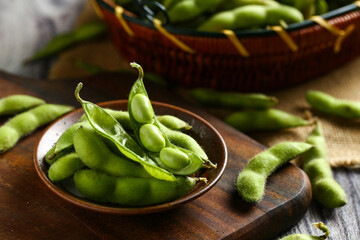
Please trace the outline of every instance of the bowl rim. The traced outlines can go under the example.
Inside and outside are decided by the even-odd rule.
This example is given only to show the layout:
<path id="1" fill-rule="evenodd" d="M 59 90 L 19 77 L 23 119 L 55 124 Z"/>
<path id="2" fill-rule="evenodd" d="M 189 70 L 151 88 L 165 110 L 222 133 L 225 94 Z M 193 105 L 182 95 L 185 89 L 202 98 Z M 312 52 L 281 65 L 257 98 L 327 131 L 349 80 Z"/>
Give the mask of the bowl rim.
<path id="1" fill-rule="evenodd" d="M 187 36 L 192 36 L 212 38 L 228 38 L 225 34 L 217 32 L 206 32 L 189 29 L 184 29 L 168 26 L 164 26 L 168 32 Z M 247 37 L 251 38 L 254 37 L 259 37 L 276 35 L 277 33 L 272 30 L 266 29 L 260 29 L 258 30 L 235 30 L 234 32 L 237 36 L 242 38 Z M 356 4 L 352 3 L 337 9 L 333 10 L 321 15 L 321 17 L 328 20 L 360 9 Z M 152 29 L 156 30 L 156 29 L 152 22 L 142 19 L 137 17 L 129 11 L 125 10 L 123 14 L 123 18 L 127 21 L 146 27 Z M 311 27 L 317 25 L 317 23 L 311 20 L 307 19 L 299 23 L 289 24 L 286 30 L 289 33 L 299 31 L 304 28 Z M 116 4 L 110 0 L 95 0 L 97 4 L 113 14 L 115 13 Z"/>
<path id="2" fill-rule="evenodd" d="M 200 116 L 185 109 L 165 103 L 155 101 L 151 101 L 152 105 L 173 109 L 184 113 L 198 120 L 214 133 L 221 144 L 220 148 L 223 153 L 223 163 L 221 168 L 217 170 L 217 173 L 214 178 L 198 190 L 194 190 L 195 194 L 190 193 L 180 198 L 170 202 L 150 206 L 140 207 L 115 207 L 98 204 L 82 200 L 70 194 L 50 181 L 45 173 L 40 169 L 39 161 L 43 161 L 43 159 L 39 159 L 37 152 L 40 144 L 45 134 L 56 124 L 71 115 L 78 114 L 84 110 L 81 108 L 77 109 L 63 116 L 52 123 L 42 132 L 35 145 L 34 150 L 33 157 L 35 169 L 42 182 L 54 193 L 63 199 L 75 205 L 86 209 L 104 213 L 123 215 L 136 215 L 154 213 L 172 209 L 180 206 L 201 196 L 211 189 L 217 183 L 224 173 L 227 163 L 228 154 L 225 142 L 220 134 L 213 126 Z M 107 106 L 117 104 L 122 104 L 128 102 L 128 100 L 115 100 L 113 101 L 108 101 L 97 103 L 100 106 Z"/>

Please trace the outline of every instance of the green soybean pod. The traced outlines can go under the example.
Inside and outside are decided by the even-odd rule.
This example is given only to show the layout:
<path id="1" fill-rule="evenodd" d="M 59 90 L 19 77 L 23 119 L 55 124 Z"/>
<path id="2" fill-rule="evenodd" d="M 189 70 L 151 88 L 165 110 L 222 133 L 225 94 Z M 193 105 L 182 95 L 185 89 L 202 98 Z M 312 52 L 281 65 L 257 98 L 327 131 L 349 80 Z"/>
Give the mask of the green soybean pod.
<path id="1" fill-rule="evenodd" d="M 190 94 L 192 98 L 204 105 L 212 107 L 222 107 L 238 109 L 240 108 L 263 109 L 271 108 L 278 103 L 277 98 L 258 93 L 246 94 L 231 92 L 220 92 L 208 89 L 195 89 L 190 91 Z"/>
<path id="2" fill-rule="evenodd" d="M 78 153 L 71 153 L 61 157 L 49 167 L 48 174 L 49 179 L 54 182 L 60 181 L 65 179 L 71 176 L 77 171 L 85 167 L 84 163 L 82 161 L 77 154 Z"/>
<path id="3" fill-rule="evenodd" d="M 327 227 L 324 223 L 320 222 L 316 223 L 313 223 L 314 226 L 324 232 L 324 235 L 320 236 L 313 236 L 306 234 L 293 234 L 280 239 L 281 240 L 322 240 L 326 239 L 329 235 L 329 231 Z"/>
<path id="4" fill-rule="evenodd" d="M 282 142 L 262 152 L 251 158 L 245 168 L 239 173 L 236 184 L 238 193 L 245 201 L 253 203 L 260 201 L 264 193 L 266 181 L 267 177 L 279 167 L 294 158 L 302 154 L 308 150 L 312 147 L 310 144 L 299 142 Z"/>
<path id="5" fill-rule="evenodd" d="M 274 6 L 278 6 L 279 4 L 277 1 L 273 0 L 229 0 L 224 2 L 223 2 L 220 7 L 223 10 L 230 10 L 239 7 L 249 5 L 257 5 Z"/>
<path id="6" fill-rule="evenodd" d="M 0 152 L 6 151 L 15 145 L 20 138 L 32 132 L 43 125 L 47 124 L 73 109 L 73 107 L 69 106 L 62 105 L 48 104 L 44 104 L 17 115 L 0 127 Z"/>
<path id="7" fill-rule="evenodd" d="M 360 118 L 360 102 L 345 100 L 338 99 L 331 96 L 323 92 L 311 90 L 306 93 L 306 99 L 311 106 L 312 107 L 320 112 L 326 113 L 332 115 L 352 119 Z"/>
<path id="8" fill-rule="evenodd" d="M 237 129 L 244 132 L 248 132 L 260 130 L 277 130 L 281 129 L 308 125 L 312 123 L 301 118 L 277 109 L 265 109 L 267 110 L 247 111 L 243 111 L 234 113 L 229 116 L 225 119 L 225 122 Z"/>
<path id="9" fill-rule="evenodd" d="M 306 142 L 316 147 L 303 154 L 302 158 L 303 164 L 303 168 L 309 177 L 312 187 L 313 197 L 325 206 L 331 208 L 335 208 L 340 207 L 346 204 L 346 195 L 342 187 L 334 180 L 331 168 L 329 164 L 326 159 L 326 145 L 325 140 L 321 126 L 320 122 L 318 122 L 316 127 L 310 134 L 306 140 Z"/>
<path id="10" fill-rule="evenodd" d="M 189 130 L 191 129 L 191 125 L 188 125 L 190 124 L 186 122 L 181 119 L 171 115 L 164 115 L 160 116 L 157 116 L 157 120 L 162 124 L 168 128 L 174 130 Z"/>
<path id="11" fill-rule="evenodd" d="M 1 115 L 5 115 L 16 114 L 22 112 L 45 103 L 45 101 L 41 99 L 32 96 L 26 95 L 16 94 L 18 95 L 13 95 L 5 97 L 0 99 L 0 117 Z"/>
<path id="12" fill-rule="evenodd" d="M 153 178 L 115 177 L 111 176 L 96 170 L 81 170 L 75 173 L 74 178 L 75 185 L 80 192 L 86 197 L 93 200 L 103 202 L 115 203 L 128 206 L 141 206 L 152 205 L 172 201 L 186 194 L 195 186 L 197 179 L 188 177 L 176 177 L 176 181 L 166 181 Z"/>
<path id="13" fill-rule="evenodd" d="M 147 178 L 152 176 L 139 164 L 137 164 L 129 159 L 125 159 L 125 158 L 115 154 L 110 150 L 101 137 L 93 130 L 80 127 L 76 132 L 74 136 L 74 143 L 75 151 L 86 166 L 92 169 L 101 171 L 113 176 L 119 177 L 124 176 L 141 177 L 145 177 Z"/>
<path id="14" fill-rule="evenodd" d="M 280 21 L 284 21 L 286 24 L 290 24 L 297 23 L 304 21 L 304 18 L 302 13 L 297 9 L 293 7 L 284 5 L 279 5 L 281 6 L 271 6 L 266 8 L 266 14 L 265 25 L 271 25 L 269 26 L 279 25 Z"/>
<path id="15" fill-rule="evenodd" d="M 264 24 L 266 17 L 266 7 L 259 5 L 250 5 L 246 6 L 242 6 L 232 10 L 220 12 L 215 14 L 197 28 L 197 30 L 202 31 L 218 32 L 224 29 L 246 29 L 262 27 Z"/>
<path id="16" fill-rule="evenodd" d="M 159 125 L 161 130 L 168 138 L 171 143 L 177 146 L 188 150 L 193 152 L 206 161 L 208 158 L 207 154 L 205 152 L 195 139 L 188 135 L 179 131 L 173 130 L 168 128 L 162 124 L 160 123 Z"/>
<path id="17" fill-rule="evenodd" d="M 82 100 L 79 94 L 82 87 L 82 83 L 79 83 L 75 91 L 76 98 L 81 104 L 83 108 L 88 120 L 90 124 L 97 133 L 106 138 L 114 144 L 115 144 L 119 151 L 124 155 L 130 159 L 141 164 L 149 174 L 155 178 L 171 181 L 175 181 L 176 180 L 173 174 L 169 172 L 164 169 L 157 166 L 156 164 L 137 143 L 124 129 L 119 122 L 102 108 L 88 101 Z"/>

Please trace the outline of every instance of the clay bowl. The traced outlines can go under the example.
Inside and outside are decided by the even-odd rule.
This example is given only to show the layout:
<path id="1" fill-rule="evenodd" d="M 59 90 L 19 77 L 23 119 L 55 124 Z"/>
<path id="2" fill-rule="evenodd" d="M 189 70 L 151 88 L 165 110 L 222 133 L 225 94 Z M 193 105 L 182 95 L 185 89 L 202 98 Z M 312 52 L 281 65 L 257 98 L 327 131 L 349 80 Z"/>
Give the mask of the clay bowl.
<path id="1" fill-rule="evenodd" d="M 227 160 L 227 149 L 224 141 L 216 129 L 203 119 L 195 114 L 179 107 L 157 102 L 152 102 L 156 114 L 161 115 L 170 114 L 178 117 L 186 121 L 192 125 L 192 129 L 187 132 L 190 135 L 195 138 L 204 149 L 211 161 L 217 164 L 217 169 L 204 169 L 196 176 L 205 177 L 209 180 L 207 184 L 199 182 L 190 193 L 180 198 L 170 202 L 151 206 L 141 207 L 128 207 L 120 205 L 97 202 L 85 198 L 78 192 L 70 178 L 60 183 L 52 183 L 47 176 L 49 166 L 44 159 L 45 154 L 52 147 L 63 132 L 71 125 L 77 122 L 83 113 L 82 109 L 75 110 L 56 121 L 45 130 L 39 139 L 35 147 L 34 154 L 34 162 L 36 170 L 40 178 L 49 188 L 54 193 L 65 200 L 80 207 L 90 210 L 106 213 L 125 215 L 132 215 L 145 214 L 163 211 L 175 208 L 196 199 L 211 189 L 221 177 L 226 166 Z M 98 105 L 104 108 L 110 108 L 116 110 L 127 110 L 127 100 L 114 101 L 99 103 Z"/>

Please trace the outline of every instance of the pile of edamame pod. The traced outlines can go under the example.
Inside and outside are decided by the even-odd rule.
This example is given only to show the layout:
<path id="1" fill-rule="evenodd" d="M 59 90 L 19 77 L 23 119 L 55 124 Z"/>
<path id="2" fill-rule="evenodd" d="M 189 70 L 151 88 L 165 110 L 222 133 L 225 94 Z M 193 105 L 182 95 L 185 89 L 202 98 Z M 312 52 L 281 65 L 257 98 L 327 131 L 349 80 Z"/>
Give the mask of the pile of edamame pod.
<path id="1" fill-rule="evenodd" d="M 81 104 L 85 113 L 78 123 L 72 125 L 61 135 L 56 143 L 46 154 L 45 159 L 49 165 L 48 176 L 51 181 L 58 182 L 72 177 L 76 187 L 83 196 L 95 201 L 120 204 L 126 206 L 145 206 L 172 201 L 188 193 L 198 181 L 207 182 L 206 178 L 194 177 L 202 168 L 216 168 L 199 144 L 188 134 L 181 132 L 191 129 L 190 125 L 177 117 L 169 115 L 156 116 L 149 99 L 142 80 L 144 74 L 141 66 L 135 63 L 130 64 L 139 70 L 139 77 L 134 84 L 129 94 L 128 111 L 118 111 L 102 108 L 88 101 L 83 100 L 79 94 L 82 87 L 81 82 L 77 87 L 75 93 L 76 98 Z"/>
<path id="2" fill-rule="evenodd" d="M 15 115 L 0 127 L 0 153 L 10 149 L 23 137 L 29 134 L 38 128 L 53 121 L 62 115 L 73 110 L 73 107 L 69 106 L 53 104 L 48 104 L 43 100 L 32 96 L 19 94 L 8 96 L 0 99 L 0 116 L 11 115 Z"/>
<path id="3" fill-rule="evenodd" d="M 196 89 L 190 91 L 190 95 L 197 101 L 205 105 L 214 107 L 218 106 L 224 108 L 237 109 L 237 112 L 232 113 L 224 120 L 229 124 L 238 129 L 245 132 L 272 130 L 278 130 L 286 128 L 309 125 L 316 123 L 316 126 L 308 136 L 305 142 L 283 142 L 275 145 L 251 158 L 246 166 L 239 174 L 236 181 L 237 190 L 240 196 L 246 201 L 252 203 L 256 203 L 261 200 L 264 193 L 267 177 L 279 167 L 297 156 L 301 156 L 302 164 L 303 169 L 308 176 L 311 182 L 313 197 L 324 206 L 330 208 L 337 208 L 346 205 L 346 194 L 342 187 L 337 183 L 333 177 L 331 168 L 326 158 L 326 143 L 322 128 L 321 122 L 318 120 L 310 122 L 298 117 L 276 109 L 271 109 L 277 102 L 276 98 L 262 94 L 248 94 L 225 92 L 218 92 L 206 89 Z M 348 119 L 360 119 L 360 102 L 345 100 L 335 98 L 321 91 L 309 90 L 305 97 L 307 101 L 314 110 L 322 113 Z M 312 236 L 304 234 L 293 234 L 282 239 L 291 240 L 325 239 L 329 236 L 329 231 L 326 225 L 322 223 L 315 223 L 314 225 L 325 233 L 323 236 Z"/>
<path id="4" fill-rule="evenodd" d="M 195 29 L 201 31 L 220 31 L 224 29 L 241 30 L 250 30 L 264 28 L 268 26 L 279 25 L 286 26 L 290 24 L 301 22 L 314 15 L 320 15 L 344 5 L 352 3 L 352 1 L 320 0 L 158 0 L 165 8 L 169 17 L 170 25 L 183 28 Z M 113 0 L 118 4 L 123 6 L 133 12 L 138 10 L 134 7 L 131 0 Z M 155 16 L 163 21 L 163 16 L 159 13 Z"/>

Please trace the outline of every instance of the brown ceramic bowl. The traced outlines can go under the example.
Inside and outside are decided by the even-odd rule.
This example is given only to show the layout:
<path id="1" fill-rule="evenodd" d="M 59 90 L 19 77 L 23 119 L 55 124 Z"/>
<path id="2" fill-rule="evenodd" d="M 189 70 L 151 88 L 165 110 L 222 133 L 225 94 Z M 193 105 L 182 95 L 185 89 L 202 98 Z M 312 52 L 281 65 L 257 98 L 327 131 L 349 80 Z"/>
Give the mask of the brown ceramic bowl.
<path id="1" fill-rule="evenodd" d="M 71 181 L 65 181 L 60 184 L 54 183 L 50 181 L 47 175 L 49 165 L 45 162 L 44 157 L 48 150 L 52 147 L 63 132 L 71 125 L 77 122 L 80 117 L 83 113 L 83 109 L 79 109 L 68 114 L 58 120 L 48 127 L 39 139 L 35 147 L 34 156 L 34 161 L 36 170 L 42 181 L 49 187 L 51 191 L 67 201 L 83 208 L 100 212 L 127 215 L 144 214 L 158 212 L 168 210 L 180 206 L 201 196 L 213 187 L 220 178 L 224 171 L 227 161 L 227 151 L 225 143 L 221 136 L 214 127 L 200 117 L 188 111 L 175 106 L 157 102 L 153 102 L 154 111 L 159 115 L 170 114 L 178 117 L 188 122 L 192 125 L 192 129 L 188 133 L 195 138 L 204 149 L 212 162 L 217 164 L 217 169 L 206 169 L 197 175 L 208 179 L 208 184 L 198 183 L 190 193 L 174 201 L 156 205 L 143 207 L 127 207 L 120 205 L 103 203 L 90 200 L 83 197 L 79 194 Z M 115 101 L 100 103 L 101 107 L 119 110 L 127 110 L 127 100 Z"/>

